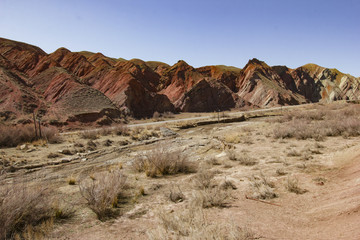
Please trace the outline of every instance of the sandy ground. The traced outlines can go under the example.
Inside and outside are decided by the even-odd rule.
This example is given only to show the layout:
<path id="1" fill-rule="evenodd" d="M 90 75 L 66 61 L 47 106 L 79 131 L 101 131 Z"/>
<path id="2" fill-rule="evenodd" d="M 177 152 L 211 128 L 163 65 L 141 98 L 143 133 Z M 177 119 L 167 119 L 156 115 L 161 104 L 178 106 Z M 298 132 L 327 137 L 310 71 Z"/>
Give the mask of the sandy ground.
<path id="1" fill-rule="evenodd" d="M 147 232 L 159 227 L 158 211 L 162 209 L 170 214 L 182 210 L 191 199 L 194 191 L 192 180 L 197 173 L 153 178 L 149 178 L 143 173 L 136 173 L 132 170 L 131 163 L 136 156 L 157 147 L 161 144 L 171 149 L 180 149 L 190 160 L 200 164 L 203 169 L 216 171 L 215 180 L 219 182 L 229 180 L 233 182 L 237 189 L 231 190 L 231 197 L 228 201 L 228 206 L 224 208 L 209 208 L 204 210 L 209 222 L 230 222 L 251 230 L 257 239 L 360 239 L 360 150 L 359 137 L 329 137 L 322 141 L 287 139 L 273 139 L 272 134 L 277 125 L 266 117 L 239 123 L 209 125 L 177 131 L 177 137 L 155 138 L 147 142 L 138 142 L 125 146 L 119 146 L 118 142 L 127 138 L 110 135 L 94 141 L 98 143 L 97 150 L 69 156 L 61 154 L 58 158 L 50 159 L 46 155 L 65 149 L 75 149 L 74 144 L 80 143 L 86 146 L 86 141 L 76 136 L 70 136 L 65 143 L 46 146 L 28 147 L 34 151 L 15 149 L 2 149 L 2 158 L 15 162 L 18 168 L 11 173 L 3 174 L 2 185 L 14 179 L 24 179 L 28 181 L 36 179 L 49 183 L 60 193 L 62 197 L 75 206 L 77 210 L 74 217 L 61 223 L 56 223 L 53 230 L 46 238 L 53 239 L 148 239 Z M 127 175 L 134 192 L 144 187 L 146 195 L 138 197 L 123 207 L 123 214 L 117 218 L 103 222 L 97 220 L 95 215 L 86 206 L 78 191 L 78 185 L 68 185 L 67 180 L 71 177 L 78 180 L 82 175 L 103 170 L 120 164 Z M 252 177 L 262 175 L 274 184 L 273 191 L 277 194 L 276 198 L 259 201 L 246 198 L 252 196 L 253 191 L 250 186 Z M 246 155 L 258 162 L 252 166 L 245 166 L 229 159 L 226 153 L 229 147 L 238 155 Z M 170 190 L 178 186 L 185 195 L 185 201 L 178 203 L 170 202 L 169 197 Z M 290 192 L 285 188 L 289 178 L 298 180 L 300 189 L 307 189 L 303 195 Z M 68 162 L 29 169 L 20 167 L 25 166 L 58 161 L 64 158 L 73 158 Z M 105 147 L 101 145 L 106 139 L 113 140 L 111 146 Z"/>

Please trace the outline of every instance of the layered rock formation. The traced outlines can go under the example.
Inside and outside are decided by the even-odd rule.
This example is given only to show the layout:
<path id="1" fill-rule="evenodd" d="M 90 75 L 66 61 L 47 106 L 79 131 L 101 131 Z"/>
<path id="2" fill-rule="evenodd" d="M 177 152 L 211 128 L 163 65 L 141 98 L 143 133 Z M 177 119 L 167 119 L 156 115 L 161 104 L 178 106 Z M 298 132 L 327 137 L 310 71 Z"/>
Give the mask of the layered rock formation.
<path id="1" fill-rule="evenodd" d="M 356 99 L 360 98 L 359 89 L 359 79 L 347 74 L 342 73 L 335 69 L 328 69 L 311 63 L 295 69 L 291 69 L 284 66 L 269 66 L 265 63 L 256 59 L 251 59 L 243 69 L 219 65 L 195 68 L 182 61 L 170 66 L 164 63 L 152 61 L 146 62 L 139 59 L 128 60 L 109 58 L 100 53 L 82 52 L 72 52 L 62 47 L 49 55 L 39 48 L 31 45 L 6 39 L 0 38 L 0 116 L 5 120 L 26 116 L 34 111 L 39 112 L 46 118 L 67 121 L 92 122 L 104 117 L 116 119 L 125 114 L 137 117 L 145 117 L 152 116 L 154 112 L 170 112 L 184 111 L 195 112 L 224 110 L 246 106 L 258 107 L 299 104 L 308 102 L 331 101 L 342 99 Z"/>

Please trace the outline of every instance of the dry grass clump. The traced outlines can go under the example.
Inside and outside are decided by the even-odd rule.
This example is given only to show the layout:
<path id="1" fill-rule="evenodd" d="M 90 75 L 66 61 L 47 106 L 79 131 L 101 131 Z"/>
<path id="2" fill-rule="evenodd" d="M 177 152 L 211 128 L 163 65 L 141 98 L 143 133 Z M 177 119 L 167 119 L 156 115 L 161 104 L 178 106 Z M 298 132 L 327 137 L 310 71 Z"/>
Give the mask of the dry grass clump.
<path id="1" fill-rule="evenodd" d="M 204 208 L 218 207 L 221 208 L 227 207 L 229 203 L 229 200 L 231 197 L 229 192 L 228 189 L 225 189 L 219 186 L 215 186 L 211 188 L 206 188 L 202 190 L 198 191 L 194 193 L 192 201 L 201 206 Z"/>
<path id="2" fill-rule="evenodd" d="M 287 114 L 290 115 L 285 118 L 289 119 L 297 119 L 306 120 L 313 121 L 311 120 L 318 121 L 323 120 L 329 113 L 329 111 L 327 110 L 319 109 L 321 110 L 317 110 L 299 111 L 295 111 Z"/>
<path id="3" fill-rule="evenodd" d="M 298 194 L 303 194 L 309 191 L 300 187 L 299 186 L 298 179 L 296 178 L 291 178 L 289 177 L 286 182 L 285 185 L 286 189 L 290 192 L 292 192 Z"/>
<path id="4" fill-rule="evenodd" d="M 14 126 L 0 125 L 0 147 L 14 147 L 18 145 L 23 143 L 35 141 L 37 139 L 33 124 L 28 124 L 26 125 L 20 125 Z M 42 126 L 41 128 L 42 132 L 42 136 L 47 142 L 52 143 L 58 143 L 62 141 L 61 137 L 59 136 L 56 128 L 52 127 L 46 127 Z"/>
<path id="5" fill-rule="evenodd" d="M 206 163 L 213 166 L 217 166 L 222 164 L 220 160 L 217 158 L 213 156 L 206 160 Z"/>
<path id="6" fill-rule="evenodd" d="M 96 142 L 92 141 L 93 140 L 88 140 L 87 145 L 86 143 L 87 148 L 86 146 L 87 150 L 93 151 L 96 150 L 97 146 Z"/>
<path id="7" fill-rule="evenodd" d="M 63 138 L 60 135 L 57 129 L 58 128 L 52 127 L 43 127 L 41 128 L 42 132 L 42 136 L 47 142 L 52 144 L 61 143 L 63 142 Z"/>
<path id="8" fill-rule="evenodd" d="M 98 131 L 90 130 L 84 130 L 86 131 L 82 131 L 80 134 L 80 137 L 84 139 L 94 140 L 98 139 Z"/>
<path id="9" fill-rule="evenodd" d="M 226 154 L 229 159 L 229 160 L 236 161 L 237 159 L 237 157 L 235 151 L 232 149 L 228 149 L 226 152 Z"/>
<path id="10" fill-rule="evenodd" d="M 50 153 L 46 156 L 49 158 L 55 158 L 60 157 L 60 154 L 56 153 Z"/>
<path id="11" fill-rule="evenodd" d="M 82 196 L 87 202 L 88 207 L 97 215 L 98 219 L 102 221 L 112 217 L 116 216 L 120 213 L 117 208 L 120 195 L 124 189 L 127 177 L 119 170 L 113 170 L 115 171 L 97 173 L 88 178 L 84 179 L 80 181 L 79 186 L 80 192 Z"/>
<path id="12" fill-rule="evenodd" d="M 176 189 L 174 185 L 170 191 L 169 198 L 171 201 L 176 203 L 181 202 L 185 200 L 185 196 L 181 190 L 179 186 L 178 185 Z"/>
<path id="13" fill-rule="evenodd" d="M 248 166 L 252 166 L 257 164 L 258 162 L 257 160 L 251 157 L 246 153 L 242 153 L 241 155 L 237 155 L 233 149 L 230 149 L 225 152 L 230 160 L 239 162 L 241 165 Z"/>
<path id="14" fill-rule="evenodd" d="M 192 180 L 194 184 L 195 188 L 202 189 L 210 188 L 212 186 L 212 182 L 215 175 L 214 171 L 207 170 L 205 169 L 201 169 L 200 171 L 196 173 Z"/>
<path id="15" fill-rule="evenodd" d="M 230 180 L 226 180 L 226 179 L 219 185 L 220 187 L 221 188 L 225 190 L 230 190 L 228 189 L 234 190 L 238 189 L 237 188 L 234 182 Z"/>
<path id="16" fill-rule="evenodd" d="M 284 170 L 286 169 L 280 168 L 279 167 L 276 171 L 276 174 L 279 176 L 283 176 L 287 174 L 288 173 Z"/>
<path id="17" fill-rule="evenodd" d="M 74 177 L 70 177 L 67 181 L 69 185 L 75 185 L 76 183 L 76 179 Z"/>
<path id="18" fill-rule="evenodd" d="M 130 131 L 128 127 L 125 125 L 117 125 L 119 126 L 115 126 L 113 129 L 113 131 L 116 135 L 121 136 L 128 136 L 130 135 Z"/>
<path id="19" fill-rule="evenodd" d="M 248 166 L 252 166 L 257 164 L 258 162 L 257 160 L 251 157 L 247 154 L 246 155 L 245 153 L 237 157 L 236 161 L 238 161 L 241 165 Z"/>
<path id="20" fill-rule="evenodd" d="M 112 134 L 113 130 L 111 127 L 103 127 L 98 130 L 98 131 L 101 136 L 107 136 Z"/>
<path id="21" fill-rule="evenodd" d="M 6 187 L 1 187 L 0 192 L 0 239 L 5 239 L 12 238 L 16 233 L 21 234 L 27 230 L 25 229 L 33 229 L 34 226 L 39 226 L 47 220 L 51 219 L 54 215 L 52 194 L 47 187 L 31 186 L 24 184 L 18 184 L 14 183 Z"/>
<path id="22" fill-rule="evenodd" d="M 287 154 L 287 156 L 292 157 L 296 157 L 301 156 L 301 153 L 299 152 L 295 149 L 290 149 Z"/>
<path id="23" fill-rule="evenodd" d="M 277 197 L 277 195 L 274 191 L 273 188 L 275 187 L 274 183 L 270 182 L 263 174 L 260 174 L 260 176 L 252 176 L 250 179 L 250 185 L 252 189 L 253 194 L 252 196 L 253 198 L 262 199 L 272 199 Z"/>
<path id="24" fill-rule="evenodd" d="M 153 137 L 157 137 L 156 138 L 160 136 L 160 134 L 156 131 L 148 129 L 144 129 L 140 128 L 142 129 L 141 131 L 137 130 L 134 130 L 131 134 L 131 138 L 132 140 L 141 141 L 147 140 Z"/>
<path id="25" fill-rule="evenodd" d="M 185 239 L 194 239 L 211 240 L 215 239 L 238 240 L 246 240 L 255 239 L 255 234 L 246 228 L 241 228 L 226 222 L 210 222 L 203 210 L 200 206 L 190 205 L 180 211 L 168 212 L 164 210 L 159 211 L 158 216 L 160 223 L 159 227 L 156 229 L 148 232 L 148 236 L 150 240 Z"/>
<path id="26" fill-rule="evenodd" d="M 163 115 L 162 116 L 165 118 L 175 118 L 174 113 L 170 112 L 165 112 L 161 114 Z"/>
<path id="27" fill-rule="evenodd" d="M 180 173 L 193 173 L 197 171 L 197 165 L 194 163 L 189 161 L 186 155 L 185 155 L 180 151 L 170 151 L 168 147 L 164 147 L 158 145 L 152 150 L 144 154 L 139 156 L 134 160 L 132 165 L 135 170 L 139 172 L 145 172 L 147 176 L 152 177 L 156 177 L 166 175 L 170 175 Z"/>
<path id="28" fill-rule="evenodd" d="M 330 106 L 322 106 L 317 110 L 298 112 L 292 112 L 282 118 L 289 120 L 288 123 L 276 126 L 273 132 L 274 138 L 295 138 L 301 140 L 309 139 L 322 140 L 326 137 L 335 136 L 341 136 L 345 137 L 358 136 L 360 135 L 360 107 L 356 105 L 349 106 L 343 106 L 342 109 L 337 108 L 332 110 Z"/>
<path id="29" fill-rule="evenodd" d="M 177 127 L 180 129 L 186 129 L 196 127 L 197 125 L 196 121 L 192 121 L 188 120 L 190 121 L 181 121 L 181 122 L 177 124 Z"/>
<path id="30" fill-rule="evenodd" d="M 195 188 L 200 189 L 194 192 L 192 201 L 196 204 L 200 205 L 204 208 L 217 207 L 226 207 L 231 196 L 228 190 L 232 190 L 237 189 L 235 185 L 232 181 L 226 180 L 219 185 L 214 181 L 215 172 L 205 169 L 201 169 L 192 179 Z"/>
<path id="31" fill-rule="evenodd" d="M 233 133 L 232 134 L 228 134 L 224 137 L 224 141 L 228 143 L 237 144 L 241 142 L 241 136 L 239 134 Z"/>

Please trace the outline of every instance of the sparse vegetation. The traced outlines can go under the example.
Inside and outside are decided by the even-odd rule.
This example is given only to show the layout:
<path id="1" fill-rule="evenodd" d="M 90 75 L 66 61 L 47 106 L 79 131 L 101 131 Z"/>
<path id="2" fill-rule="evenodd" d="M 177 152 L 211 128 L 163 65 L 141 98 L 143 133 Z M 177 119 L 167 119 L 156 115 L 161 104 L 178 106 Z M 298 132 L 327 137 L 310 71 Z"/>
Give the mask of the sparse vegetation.
<path id="1" fill-rule="evenodd" d="M 155 111 L 153 114 L 153 119 L 156 121 L 160 121 L 161 119 L 160 120 L 161 114 L 159 112 Z"/>
<path id="2" fill-rule="evenodd" d="M 76 179 L 74 177 L 70 177 L 68 180 L 68 184 L 71 185 L 75 185 L 76 183 Z"/>
<path id="3" fill-rule="evenodd" d="M 98 135 L 98 131 L 90 130 L 84 130 L 86 131 L 82 131 L 80 134 L 80 136 L 84 139 L 95 140 L 99 138 Z"/>
<path id="4" fill-rule="evenodd" d="M 56 158 L 60 156 L 58 153 L 49 153 L 47 157 L 50 158 Z"/>
<path id="5" fill-rule="evenodd" d="M 287 173 L 283 168 L 279 168 L 276 170 L 276 174 L 279 176 L 283 176 L 287 174 Z"/>
<path id="6" fill-rule="evenodd" d="M 248 166 L 252 166 L 257 164 L 258 162 L 257 160 L 251 157 L 246 153 L 239 154 L 237 155 L 233 149 L 230 149 L 225 152 L 230 160 L 239 162 L 241 165 Z"/>
<path id="7" fill-rule="evenodd" d="M 292 157 L 296 157 L 301 156 L 301 153 L 299 152 L 295 149 L 290 149 L 287 154 L 287 156 Z"/>
<path id="8" fill-rule="evenodd" d="M 39 226 L 54 217 L 53 201 L 51 192 L 47 187 L 32 186 L 21 183 L 14 183 L 10 186 L 2 186 L 0 190 L 0 239 L 7 239 L 17 234 L 23 234 L 27 229 L 31 229 L 34 233 L 34 227 Z"/>
<path id="9" fill-rule="evenodd" d="M 50 187 L 56 190 L 57 199 L 63 201 L 76 201 L 71 207 L 53 202 L 55 191 L 49 191 L 41 202 L 50 202 L 50 210 L 42 219 L 20 224 L 12 230 L 6 230 L 7 239 L 24 239 L 55 238 L 63 234 L 64 238 L 75 238 L 81 234 L 85 237 L 89 237 L 88 228 L 97 236 L 111 238 L 116 234 L 121 238 L 135 238 L 146 231 L 151 239 L 260 239 L 245 228 L 240 228 L 224 223 L 231 212 L 234 222 L 242 226 L 248 221 L 257 230 L 259 225 L 254 220 L 263 218 L 266 223 L 277 218 L 282 225 L 284 211 L 295 211 L 299 195 L 311 190 L 300 199 L 312 209 L 311 200 L 318 190 L 327 197 L 326 203 L 330 206 L 332 200 L 327 195 L 334 186 L 337 192 L 340 188 L 330 174 L 334 165 L 329 165 L 326 161 L 337 163 L 333 156 L 341 156 L 342 150 L 349 159 L 353 150 L 357 150 L 357 138 L 347 133 L 336 134 L 350 139 L 330 138 L 325 134 L 329 132 L 319 125 L 329 126 L 328 121 L 340 121 L 335 113 L 339 111 L 346 117 L 357 119 L 353 109 L 331 108 L 325 105 L 314 107 L 320 110 L 325 107 L 319 114 L 312 110 L 295 113 L 290 112 L 276 122 L 269 122 L 264 119 L 249 120 L 250 127 L 245 127 L 241 124 L 228 125 L 223 123 L 180 131 L 171 138 L 155 139 L 156 134 L 163 133 L 163 128 L 128 128 L 124 125 L 94 131 L 99 140 L 83 139 L 78 133 L 67 133 L 63 135 L 66 142 L 60 145 L 49 145 L 44 139 L 35 141 L 0 151 L 0 183 L 10 189 L 12 185 L 8 182 L 21 176 L 28 181 L 32 192 L 35 177 L 38 173 L 43 179 L 42 183 L 55 183 Z M 300 130 L 287 131 L 292 139 L 284 138 L 274 139 L 273 125 L 280 129 L 295 128 Z M 119 216 L 127 222 L 123 225 L 115 219 L 99 228 L 94 228 L 99 219 L 103 221 Z M 157 206 L 165 206 L 159 215 L 160 224 L 156 225 L 153 216 Z M 4 222 L 2 203 L 6 195 L 0 192 L 0 220 Z M 74 207 L 77 213 L 71 224 L 59 225 L 66 219 L 75 215 Z M 124 228 L 139 227 L 136 232 L 124 232 Z M 112 221 L 116 221 L 116 232 L 111 233 Z M 263 206 L 270 211 L 256 211 Z M 259 233 L 263 233 L 273 226 L 267 226 Z M 203 214 L 203 221 L 198 221 L 199 214 Z M 306 109 L 314 109 L 313 105 L 308 105 Z M 286 205 L 289 209 L 275 207 Z M 115 172 L 119 173 L 123 177 L 115 176 Z M 125 219 L 137 219 L 140 221 L 130 221 Z M 272 237 L 284 236 L 280 233 Z M 85 227 L 79 227 L 84 221 Z M 255 211 L 253 215 L 246 214 Z M 151 141 L 139 142 L 146 139 Z"/>
<path id="10" fill-rule="evenodd" d="M 226 179 L 219 185 L 221 189 L 227 190 L 231 189 L 232 190 L 236 190 L 237 188 L 234 182 L 230 180 L 226 180 Z"/>
<path id="11" fill-rule="evenodd" d="M 241 138 L 239 134 L 233 133 L 232 134 L 228 134 L 224 137 L 224 141 L 228 143 L 236 144 L 241 142 Z"/>
<path id="12" fill-rule="evenodd" d="M 79 185 L 80 192 L 82 196 L 87 202 L 88 207 L 97 215 L 98 219 L 102 221 L 115 216 L 119 214 L 118 208 L 119 197 L 125 185 L 127 177 L 119 170 L 115 170 L 110 172 L 103 172 L 94 174 L 90 177 L 82 180 Z"/>
<path id="13" fill-rule="evenodd" d="M 166 175 L 170 175 L 178 173 L 191 173 L 196 172 L 197 168 L 196 164 L 189 161 L 187 157 L 180 151 L 170 151 L 169 149 L 162 146 L 156 146 L 155 149 L 148 152 L 142 155 L 140 155 L 134 160 L 132 165 L 135 170 L 139 172 L 145 172 L 148 177 L 154 177 Z"/>
<path id="14" fill-rule="evenodd" d="M 325 137 L 338 136 L 349 137 L 360 136 L 360 122 L 359 116 L 360 108 L 356 106 L 351 106 L 343 109 L 335 111 L 324 107 L 319 110 L 294 112 L 294 111 L 289 113 L 279 120 L 281 122 L 289 122 L 285 125 L 278 126 L 274 129 L 273 134 L 274 138 L 295 138 L 300 140 L 311 139 L 322 141 Z"/>
<path id="15" fill-rule="evenodd" d="M 117 125 L 119 126 L 115 126 L 113 130 L 116 135 L 121 136 L 128 136 L 130 135 L 130 131 L 128 127 L 125 125 Z"/>
<path id="16" fill-rule="evenodd" d="M 87 143 L 87 149 L 91 151 L 92 151 L 96 150 L 97 146 L 96 142 L 95 142 L 91 140 L 90 139 Z"/>
<path id="17" fill-rule="evenodd" d="M 229 202 L 230 196 L 229 191 L 226 189 L 222 188 L 218 186 L 215 186 L 211 188 L 205 188 L 205 189 L 194 192 L 192 201 L 193 201 L 204 208 L 219 207 L 227 207 Z"/>
<path id="18" fill-rule="evenodd" d="M 177 189 L 174 185 L 170 190 L 169 198 L 171 201 L 176 203 L 181 202 L 185 200 L 185 196 L 181 190 L 179 186 L 177 186 Z"/>
<path id="19" fill-rule="evenodd" d="M 196 205 L 189 205 L 183 210 L 170 213 L 164 210 L 159 210 L 158 217 L 160 221 L 160 227 L 147 233 L 150 240 L 162 240 L 169 239 L 169 236 L 174 236 L 174 239 L 198 239 L 209 240 L 216 239 L 239 240 L 247 240 L 254 239 L 254 234 L 249 229 L 239 227 L 229 223 L 210 222 L 201 207 Z"/>
<path id="20" fill-rule="evenodd" d="M 300 187 L 299 186 L 298 180 L 297 178 L 293 178 L 289 177 L 286 182 L 285 186 L 288 191 L 291 192 L 298 194 L 302 194 L 307 192 L 307 190 Z"/>
<path id="21" fill-rule="evenodd" d="M 203 189 L 210 188 L 211 186 L 212 181 L 215 175 L 215 174 L 213 171 L 205 169 L 202 169 L 198 172 L 197 172 L 193 178 L 194 186 L 199 189 Z"/>
<path id="22" fill-rule="evenodd" d="M 25 143 L 29 143 L 38 139 L 35 133 L 34 127 L 31 123 L 27 125 L 22 125 L 12 126 L 0 125 L 0 147 L 14 147 L 20 144 Z M 47 127 L 41 126 L 42 133 L 42 137 L 49 143 L 58 143 L 62 141 L 61 137 L 58 135 L 58 131 L 53 127 Z"/>
<path id="23" fill-rule="evenodd" d="M 248 166 L 252 166 L 257 164 L 258 162 L 257 160 L 249 156 L 249 155 L 245 153 L 241 155 L 235 160 L 238 161 L 241 165 Z"/>
<path id="24" fill-rule="evenodd" d="M 102 136 L 106 136 L 111 135 L 113 131 L 112 128 L 108 127 L 103 127 L 99 129 L 99 134 Z"/>
<path id="25" fill-rule="evenodd" d="M 259 175 L 261 176 L 252 176 L 250 179 L 250 184 L 254 198 L 263 199 L 269 199 L 276 198 L 278 195 L 274 192 L 273 188 L 276 186 L 271 182 L 262 174 Z"/>

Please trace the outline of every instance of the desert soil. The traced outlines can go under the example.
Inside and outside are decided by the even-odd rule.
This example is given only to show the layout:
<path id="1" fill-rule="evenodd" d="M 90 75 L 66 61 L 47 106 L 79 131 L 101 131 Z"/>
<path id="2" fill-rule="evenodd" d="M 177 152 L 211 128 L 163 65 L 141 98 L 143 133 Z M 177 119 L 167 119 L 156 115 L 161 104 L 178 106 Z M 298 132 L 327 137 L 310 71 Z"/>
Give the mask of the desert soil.
<path id="1" fill-rule="evenodd" d="M 97 143 L 96 150 L 89 151 L 86 147 L 88 141 L 75 134 L 67 136 L 63 143 L 57 144 L 35 146 L 31 144 L 16 148 L 2 149 L 1 158 L 8 161 L 14 168 L 10 171 L 2 172 L 1 184 L 5 185 L 14 180 L 27 182 L 38 181 L 43 184 L 47 184 L 56 190 L 60 197 L 77 209 L 72 219 L 56 223 L 47 238 L 54 239 L 148 239 L 147 233 L 159 226 L 158 211 L 162 210 L 172 214 L 185 208 L 194 195 L 193 179 L 196 173 L 151 178 L 142 173 L 135 172 L 131 165 L 135 157 L 162 146 L 172 150 L 179 150 L 202 169 L 216 172 L 214 179 L 218 184 L 224 181 L 232 181 L 237 188 L 230 191 L 230 197 L 227 201 L 227 206 L 222 208 L 208 208 L 204 210 L 208 221 L 215 223 L 229 222 L 253 232 L 256 239 L 360 239 L 360 148 L 359 137 L 327 137 L 321 140 L 274 139 L 273 133 L 277 128 L 285 127 L 286 123 L 278 125 L 276 117 L 251 119 L 244 122 L 224 124 L 217 124 L 179 130 L 169 125 L 178 135 L 166 137 L 155 137 L 142 141 L 136 141 L 126 136 L 108 135 L 93 141 Z M 86 207 L 85 202 L 80 196 L 78 183 L 83 177 L 95 172 L 111 169 L 120 167 L 127 176 L 132 189 L 131 199 L 122 206 L 122 214 L 117 218 L 102 222 Z M 252 179 L 262 177 L 273 183 L 273 191 L 278 197 L 256 201 L 251 184 Z M 253 166 L 246 166 L 229 159 L 229 150 L 238 156 L 246 156 L 256 162 Z M 179 187 L 185 196 L 185 201 L 175 203 L 169 200 L 170 190 Z M 298 194 L 287 191 L 286 186 L 288 179 L 297 179 L 299 187 L 306 193 Z M 75 185 L 68 185 L 69 178 L 77 179 Z M 58 153 L 56 158 L 48 158 L 49 153 Z M 59 153 L 65 149 L 70 150 L 71 155 Z M 145 194 L 140 196 L 135 193 L 144 188 Z M 110 146 L 104 146 L 105 140 L 111 140 Z M 76 153 L 83 144 L 85 150 Z M 131 144 L 119 146 L 127 140 Z"/>

